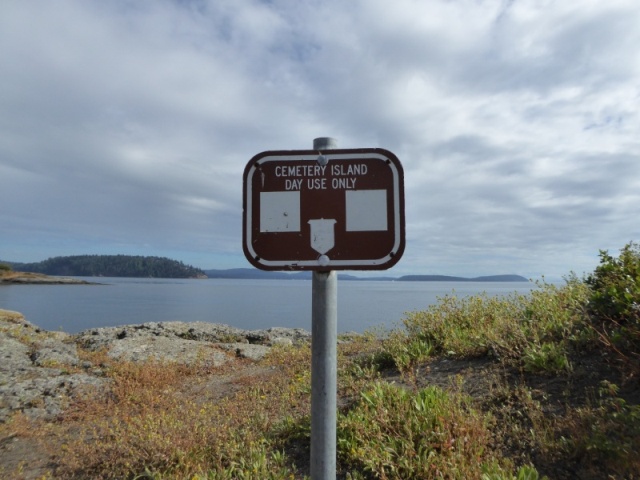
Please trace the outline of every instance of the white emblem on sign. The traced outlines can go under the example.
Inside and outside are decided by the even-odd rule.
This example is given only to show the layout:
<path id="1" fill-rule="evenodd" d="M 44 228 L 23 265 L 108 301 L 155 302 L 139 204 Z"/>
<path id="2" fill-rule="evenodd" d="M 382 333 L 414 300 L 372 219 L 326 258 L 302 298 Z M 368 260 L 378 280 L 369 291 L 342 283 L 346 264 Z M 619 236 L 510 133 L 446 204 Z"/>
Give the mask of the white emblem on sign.
<path id="1" fill-rule="evenodd" d="M 335 242 L 334 227 L 336 220 L 334 219 L 315 219 L 309 221 L 311 233 L 311 247 L 320 254 L 325 254 L 334 247 Z"/>

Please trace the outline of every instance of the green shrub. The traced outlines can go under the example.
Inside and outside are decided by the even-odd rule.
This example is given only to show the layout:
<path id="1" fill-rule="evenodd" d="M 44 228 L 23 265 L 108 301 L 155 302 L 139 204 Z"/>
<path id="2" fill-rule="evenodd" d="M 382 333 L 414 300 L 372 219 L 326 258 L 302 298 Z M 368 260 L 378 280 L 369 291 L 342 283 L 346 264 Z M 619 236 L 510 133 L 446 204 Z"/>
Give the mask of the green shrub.
<path id="1" fill-rule="evenodd" d="M 378 366 L 383 367 L 387 367 L 394 366 L 402 372 L 410 371 L 414 365 L 425 360 L 436 353 L 428 336 L 420 333 L 415 333 L 409 336 L 406 331 L 397 330 L 390 333 L 387 339 L 383 342 L 384 350 L 378 357 Z"/>
<path id="2" fill-rule="evenodd" d="M 0 263 L 0 273 L 12 271 L 12 267 L 9 265 L 4 263 Z"/>
<path id="3" fill-rule="evenodd" d="M 616 258 L 609 255 L 607 251 L 600 251 L 600 264 L 591 275 L 587 277 L 586 282 L 593 290 L 590 302 L 591 311 L 598 316 L 621 323 L 640 323 L 640 244 L 631 242 L 621 249 L 620 256 Z"/>
<path id="4" fill-rule="evenodd" d="M 541 345 L 532 345 L 528 347 L 523 358 L 524 370 L 531 373 L 539 373 L 543 372 L 550 373 L 558 373 L 571 370 L 571 365 L 569 361 L 563 343 L 544 343 Z"/>
<path id="5" fill-rule="evenodd" d="M 586 282 L 592 290 L 589 302 L 589 309 L 592 323 L 604 343 L 626 360 L 633 360 L 636 367 L 640 369 L 640 244 L 631 242 L 622 248 L 619 257 L 615 258 L 606 251 L 600 251 L 600 264 L 591 275 L 587 277 Z"/>
<path id="6" fill-rule="evenodd" d="M 584 330 L 584 316 L 585 306 L 589 299 L 590 290 L 585 283 L 576 276 L 572 274 L 564 278 L 565 283 L 560 286 L 543 282 L 539 283 L 538 288 L 533 290 L 526 301 L 524 311 L 524 321 L 528 324 L 527 331 L 535 335 L 538 342 L 573 339 Z"/>
<path id="7" fill-rule="evenodd" d="M 491 297 L 485 294 L 462 298 L 450 295 L 440 298 L 438 303 L 430 306 L 427 310 L 407 313 L 404 322 L 407 333 L 407 341 L 415 345 L 405 345 L 403 356 L 410 355 L 414 352 L 422 354 L 428 353 L 432 355 L 481 356 L 489 353 L 508 356 L 513 356 L 526 345 L 527 338 L 522 326 L 523 308 L 526 296 L 516 294 L 506 297 Z M 392 345 L 398 351 L 398 346 Z"/>
<path id="8" fill-rule="evenodd" d="M 373 478 L 429 479 L 434 478 L 480 478 L 483 472 L 503 473 L 512 469 L 509 463 L 494 456 L 490 448 L 492 437 L 486 417 L 469 406 L 461 395 L 448 393 L 436 387 L 431 387 L 415 392 L 380 381 L 361 394 L 360 401 L 350 412 L 340 417 L 338 424 L 338 453 L 345 464 L 358 472 L 365 472 Z"/>
<path id="9" fill-rule="evenodd" d="M 555 373 L 571 370 L 567 355 L 570 344 L 585 341 L 584 309 L 590 291 L 583 281 L 572 276 L 565 279 L 564 286 L 542 283 L 528 295 L 514 293 L 508 296 L 492 297 L 482 294 L 464 298 L 445 296 L 426 310 L 407 313 L 404 320 L 405 331 L 392 332 L 384 343 L 385 349 L 401 371 L 408 371 L 416 364 L 434 355 L 449 355 L 467 357 L 491 355 L 504 361 L 520 365 L 530 371 Z"/>

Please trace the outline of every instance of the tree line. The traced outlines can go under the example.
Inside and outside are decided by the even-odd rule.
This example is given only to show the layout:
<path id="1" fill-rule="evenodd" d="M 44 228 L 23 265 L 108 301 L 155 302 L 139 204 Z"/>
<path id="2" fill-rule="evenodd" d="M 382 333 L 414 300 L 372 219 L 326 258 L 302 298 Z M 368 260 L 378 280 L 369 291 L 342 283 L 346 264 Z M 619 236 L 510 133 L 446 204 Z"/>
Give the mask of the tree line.
<path id="1" fill-rule="evenodd" d="M 203 270 L 187 265 L 182 262 L 162 257 L 150 256 L 106 255 L 80 255 L 78 256 L 67 256 L 55 257 L 36 263 L 13 264 L 13 269 L 21 271 L 63 276 L 90 276 L 123 277 L 170 278 L 202 278 L 206 276 Z"/>

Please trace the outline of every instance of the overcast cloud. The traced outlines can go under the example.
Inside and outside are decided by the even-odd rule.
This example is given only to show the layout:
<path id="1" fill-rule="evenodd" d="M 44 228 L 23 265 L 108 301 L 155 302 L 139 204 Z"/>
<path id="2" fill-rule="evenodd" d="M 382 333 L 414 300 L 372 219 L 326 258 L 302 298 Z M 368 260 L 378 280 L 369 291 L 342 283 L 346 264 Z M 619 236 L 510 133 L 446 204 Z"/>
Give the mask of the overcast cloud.
<path id="1" fill-rule="evenodd" d="M 515 273 L 531 278 L 589 272 L 597 265 L 599 248 L 616 253 L 626 242 L 640 239 L 640 8 L 638 0 L 456 0 L 358 0 L 189 0 L 119 1 L 86 0 L 4 0 L 0 5 L 0 260 L 39 261 L 52 256 L 93 253 L 168 256 L 202 268 L 249 267 L 241 248 L 242 171 L 253 155 L 266 150 L 311 148 L 314 137 L 333 136 L 342 148 L 379 147 L 395 152 L 405 169 L 407 248 L 392 274 L 420 273 L 470 276 Z"/>

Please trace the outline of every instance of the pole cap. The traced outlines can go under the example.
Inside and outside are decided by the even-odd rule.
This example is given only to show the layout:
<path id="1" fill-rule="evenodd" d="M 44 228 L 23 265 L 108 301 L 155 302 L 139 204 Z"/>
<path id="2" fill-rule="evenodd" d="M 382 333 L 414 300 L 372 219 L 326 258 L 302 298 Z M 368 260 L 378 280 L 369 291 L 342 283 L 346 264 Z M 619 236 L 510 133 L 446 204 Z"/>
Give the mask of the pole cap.
<path id="1" fill-rule="evenodd" d="M 321 137 L 313 139 L 313 149 L 321 151 L 324 150 L 336 149 L 338 147 L 336 139 L 331 137 Z"/>

